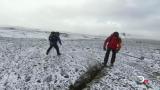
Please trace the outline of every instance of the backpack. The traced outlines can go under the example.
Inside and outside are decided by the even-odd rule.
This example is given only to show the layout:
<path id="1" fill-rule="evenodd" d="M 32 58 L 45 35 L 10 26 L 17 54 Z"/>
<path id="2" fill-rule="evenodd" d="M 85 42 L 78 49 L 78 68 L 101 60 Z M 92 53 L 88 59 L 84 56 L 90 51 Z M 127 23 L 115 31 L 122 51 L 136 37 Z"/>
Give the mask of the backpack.
<path id="1" fill-rule="evenodd" d="M 59 36 L 59 32 L 51 32 L 50 36 L 49 37 L 49 41 L 53 41 L 52 42 L 57 40 L 57 39 Z"/>
<path id="2" fill-rule="evenodd" d="M 51 32 L 50 36 L 49 37 L 49 41 L 53 41 L 53 39 L 55 36 L 55 32 Z"/>

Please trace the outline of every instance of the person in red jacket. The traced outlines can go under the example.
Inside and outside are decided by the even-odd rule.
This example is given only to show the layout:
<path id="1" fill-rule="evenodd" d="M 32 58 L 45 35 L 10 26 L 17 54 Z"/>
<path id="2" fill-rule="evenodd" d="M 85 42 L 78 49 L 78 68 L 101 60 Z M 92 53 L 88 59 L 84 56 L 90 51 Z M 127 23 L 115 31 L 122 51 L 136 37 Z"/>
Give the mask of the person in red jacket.
<path id="1" fill-rule="evenodd" d="M 109 36 L 105 41 L 104 44 L 103 48 L 105 51 L 107 47 L 106 55 L 105 53 L 104 63 L 103 63 L 105 67 L 106 65 L 107 64 L 110 52 L 112 51 L 111 65 L 112 66 L 113 66 L 115 61 L 116 56 L 116 52 L 117 54 L 121 47 L 121 38 L 119 37 L 119 33 L 117 32 L 115 32 Z"/>

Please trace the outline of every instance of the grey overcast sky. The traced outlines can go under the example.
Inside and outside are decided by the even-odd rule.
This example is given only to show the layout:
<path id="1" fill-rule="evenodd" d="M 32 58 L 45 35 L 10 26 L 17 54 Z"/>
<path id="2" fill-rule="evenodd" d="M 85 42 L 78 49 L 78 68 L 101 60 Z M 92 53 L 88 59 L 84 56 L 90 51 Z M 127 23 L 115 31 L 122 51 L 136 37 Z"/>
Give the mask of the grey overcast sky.
<path id="1" fill-rule="evenodd" d="M 152 38 L 158 38 L 160 34 L 160 0 L 0 0 L 0 25 L 3 26 L 9 25 L 14 26 L 18 26 L 36 28 L 41 28 L 47 30 L 58 30 L 63 31 L 80 33 L 95 34 L 103 34 L 103 35 L 116 31 L 129 33 L 148 36 Z"/>

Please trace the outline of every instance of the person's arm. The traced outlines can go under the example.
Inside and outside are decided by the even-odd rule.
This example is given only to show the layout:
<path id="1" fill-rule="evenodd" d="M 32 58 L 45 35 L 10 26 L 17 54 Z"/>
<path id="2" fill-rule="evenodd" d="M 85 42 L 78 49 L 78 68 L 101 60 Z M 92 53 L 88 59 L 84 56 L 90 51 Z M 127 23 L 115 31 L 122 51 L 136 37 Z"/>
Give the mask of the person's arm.
<path id="1" fill-rule="evenodd" d="M 121 37 L 119 40 L 119 49 L 121 49 L 122 43 Z"/>
<path id="2" fill-rule="evenodd" d="M 103 47 L 104 50 L 106 50 L 106 46 L 107 44 L 110 39 L 110 37 L 108 37 L 105 41 Z"/>
<path id="3" fill-rule="evenodd" d="M 58 37 L 58 42 L 59 40 L 60 45 L 62 45 L 60 37 Z"/>
<path id="4" fill-rule="evenodd" d="M 52 35 L 50 33 L 48 40 L 49 38 L 49 41 L 52 41 Z"/>
<path id="5" fill-rule="evenodd" d="M 117 51 L 118 53 L 121 48 L 121 45 L 122 41 L 120 37 L 119 40 L 119 41 L 117 45 Z"/>

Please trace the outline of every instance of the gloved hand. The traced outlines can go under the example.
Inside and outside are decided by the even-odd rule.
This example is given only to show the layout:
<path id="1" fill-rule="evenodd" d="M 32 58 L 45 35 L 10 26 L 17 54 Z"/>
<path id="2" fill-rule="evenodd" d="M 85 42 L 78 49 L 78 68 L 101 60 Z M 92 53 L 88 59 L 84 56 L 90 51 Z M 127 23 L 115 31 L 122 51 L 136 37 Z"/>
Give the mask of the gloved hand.
<path id="1" fill-rule="evenodd" d="M 104 47 L 103 46 L 103 50 L 106 51 L 106 48 Z"/>
<path id="2" fill-rule="evenodd" d="M 121 50 L 119 49 L 117 49 L 116 52 L 117 53 Z"/>

